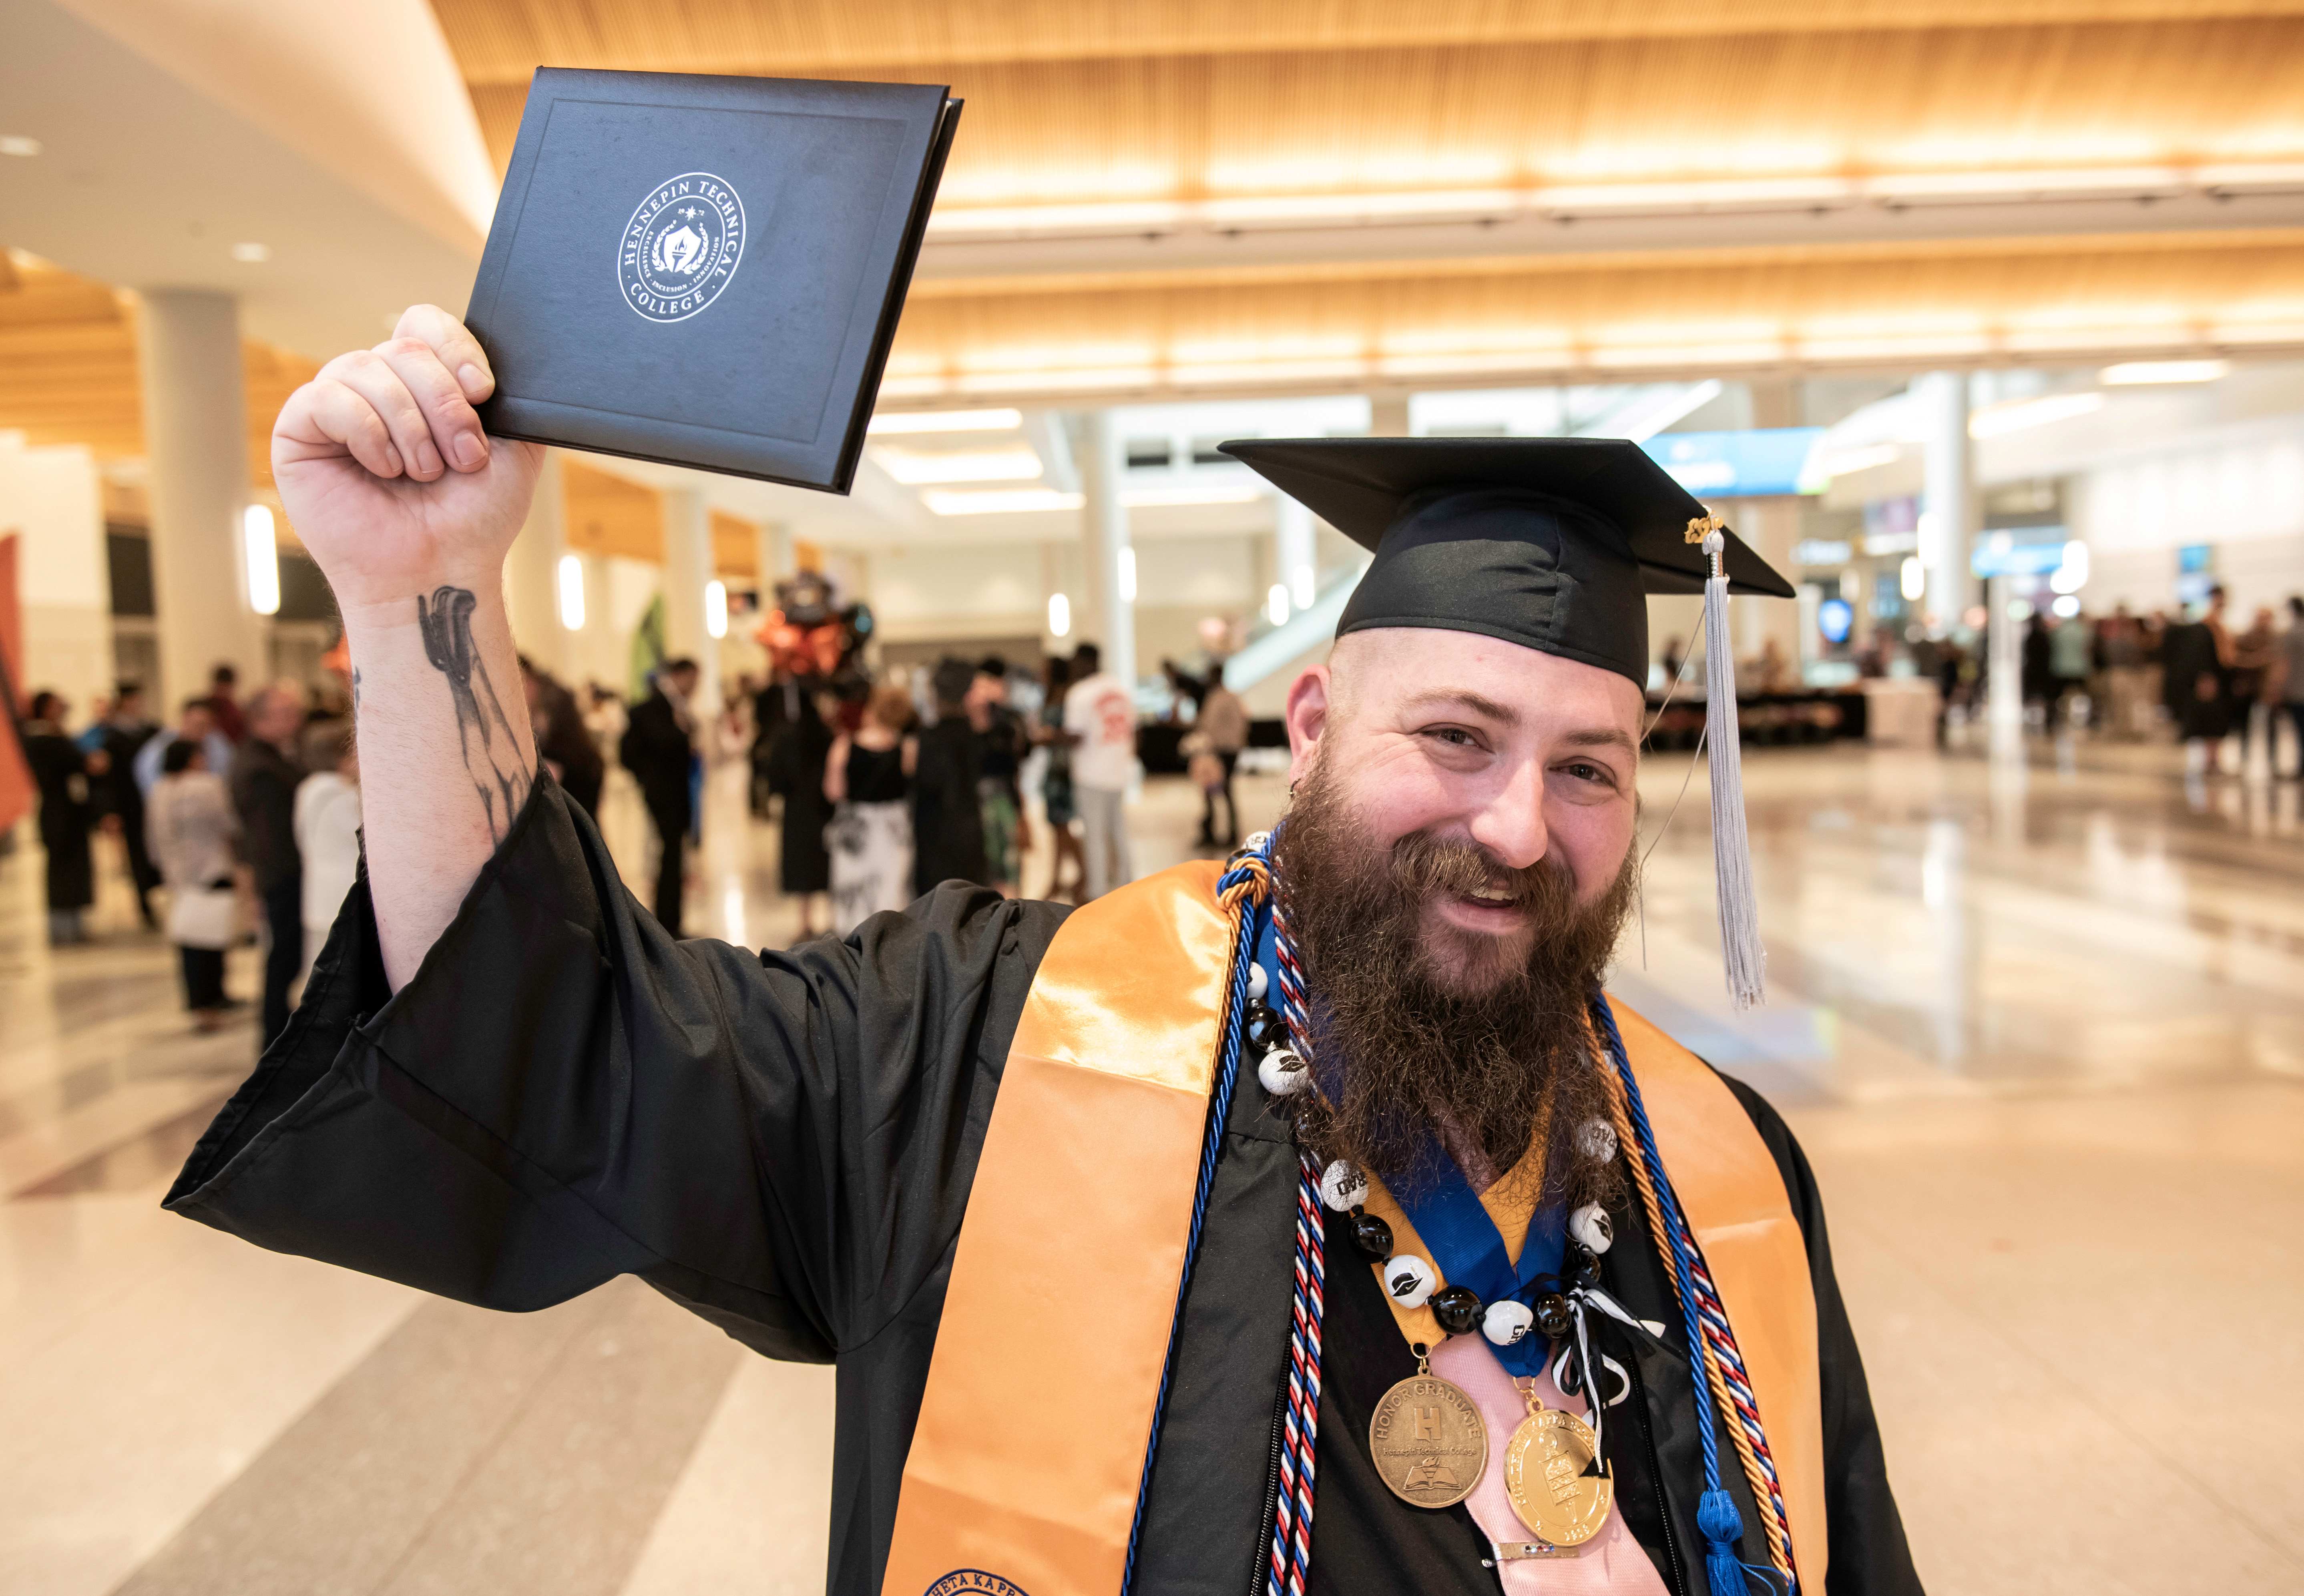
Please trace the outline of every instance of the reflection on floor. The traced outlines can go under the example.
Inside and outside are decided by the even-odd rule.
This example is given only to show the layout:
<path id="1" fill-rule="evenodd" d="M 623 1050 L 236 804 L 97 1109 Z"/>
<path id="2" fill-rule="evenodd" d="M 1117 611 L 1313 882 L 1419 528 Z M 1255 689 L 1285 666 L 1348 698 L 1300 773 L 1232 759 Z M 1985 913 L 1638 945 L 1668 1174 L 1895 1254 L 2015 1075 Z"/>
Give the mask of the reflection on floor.
<path id="1" fill-rule="evenodd" d="M 1767 1008 L 1737 1017 L 1720 995 L 1700 779 L 1648 858 L 1642 933 L 1626 943 L 1617 992 L 1787 1108 L 1819 1172 L 1904 1511 L 1930 1588 L 1939 1592 L 2286 1592 L 2304 1588 L 2304 839 L 2295 785 L 2184 784 L 2164 750 L 2110 750 L 1998 773 L 1977 758 L 1842 749 L 1756 754 L 1746 767 L 1772 987 Z M 0 1596 L 288 1596 L 292 1592 L 807 1592 L 822 1588 L 830 1410 L 828 1372 L 766 1363 L 628 1280 L 533 1316 L 498 1316 L 249 1247 L 159 1213 L 154 1199 L 253 1049 L 248 1025 L 197 1038 L 177 1011 L 173 961 L 108 882 L 98 946 L 52 954 L 39 943 L 38 854 L 0 858 Z M 690 925 L 748 942 L 787 942 L 797 920 L 774 892 L 773 831 L 747 822 L 733 771 L 714 781 Z M 1185 857 L 1198 803 L 1179 783 L 1154 782 L 1131 814 L 1144 866 Z M 630 881 L 647 880 L 645 821 L 619 793 L 605 828 Z M 1658 760 L 1644 782 L 1652 835 L 1681 790 L 1681 761 Z M 1268 821 L 1283 794 L 1270 777 L 1242 783 L 1247 818 Z"/>

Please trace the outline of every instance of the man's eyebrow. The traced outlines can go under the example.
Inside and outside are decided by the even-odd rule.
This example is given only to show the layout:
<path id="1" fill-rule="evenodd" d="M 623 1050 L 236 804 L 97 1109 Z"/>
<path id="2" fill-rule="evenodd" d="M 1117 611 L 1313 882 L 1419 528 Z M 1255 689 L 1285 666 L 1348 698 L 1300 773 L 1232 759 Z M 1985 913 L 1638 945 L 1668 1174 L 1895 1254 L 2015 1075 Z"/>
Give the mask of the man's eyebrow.
<path id="1" fill-rule="evenodd" d="M 1563 740 L 1571 746 L 1596 747 L 1615 747 L 1631 756 L 1637 756 L 1637 747 L 1633 739 L 1619 728 L 1592 728 L 1571 730 L 1563 735 Z"/>
<path id="2" fill-rule="evenodd" d="M 1414 696 L 1402 707 L 1411 711 L 1444 706 L 1457 706 L 1507 727 L 1517 727 L 1521 720 L 1519 712 L 1509 705 L 1467 689 L 1436 689 Z"/>

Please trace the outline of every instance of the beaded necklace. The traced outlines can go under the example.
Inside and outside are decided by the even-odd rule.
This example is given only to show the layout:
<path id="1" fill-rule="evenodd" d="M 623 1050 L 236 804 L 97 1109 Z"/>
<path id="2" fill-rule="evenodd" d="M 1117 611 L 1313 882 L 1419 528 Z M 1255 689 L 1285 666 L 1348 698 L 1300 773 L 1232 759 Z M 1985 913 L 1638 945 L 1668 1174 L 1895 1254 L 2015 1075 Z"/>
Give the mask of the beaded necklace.
<path id="1" fill-rule="evenodd" d="M 1590 1011 L 1613 1106 L 1612 1136 L 1627 1157 L 1655 1244 L 1682 1314 L 1686 1344 L 1702 1367 L 1704 1393 L 1697 1404 L 1704 1480 L 1698 1507 L 1709 1596 L 1747 1596 L 1747 1575 L 1773 1576 L 1786 1596 L 1798 1596 L 1787 1512 L 1743 1361 L 1698 1246 L 1665 1174 L 1640 1094 L 1606 1000 L 1596 992 Z M 1218 883 L 1219 901 L 1233 922 L 1234 938 L 1216 1072 L 1178 1302 L 1181 1316 L 1240 1063 L 1251 1043 L 1267 1047 L 1257 1068 L 1266 1092 L 1277 1097 L 1310 1085 L 1311 1040 L 1301 964 L 1271 875 L 1272 832 L 1258 832 L 1232 858 Z M 1266 1596 L 1302 1596 L 1309 1566 L 1320 1388 L 1324 1281 L 1324 1169 L 1300 1147 L 1288 1381 L 1275 1462 Z M 1715 1408 L 1728 1416 L 1732 1441 L 1760 1509 L 1770 1566 L 1742 1564 L 1734 1554 L 1741 1517 L 1720 1481 Z M 1280 1036 L 1250 1024 L 1251 1006 L 1272 995 L 1255 951 L 1266 915 L 1274 930 Z M 1532 1314 L 1538 1330 L 1573 1330 L 1580 1351 L 1578 1373 L 1596 1419 L 1604 1405 L 1579 1315 L 1563 1323 L 1547 1301 Z M 1454 1303 L 1443 1329 L 1486 1329 L 1493 1308 Z M 1173 1331 L 1145 1466 L 1148 1479 L 1174 1358 Z M 1144 1508 L 1141 1491 L 1122 1589 L 1131 1587 Z M 1600 1226 L 1577 1237 L 1588 1259 L 1597 1255 L 1587 1237 L 1607 1235 L 1603 1211 Z M 1579 1281 L 1572 1299 L 1605 1298 L 1590 1281 Z M 1631 1324 L 1639 1323 L 1609 1301 L 1601 1309 Z M 1348 1169 L 1334 1183 L 1342 1197 L 1350 1188 Z M 1568 1348 L 1563 1347 L 1555 1377 L 1568 1371 Z"/>

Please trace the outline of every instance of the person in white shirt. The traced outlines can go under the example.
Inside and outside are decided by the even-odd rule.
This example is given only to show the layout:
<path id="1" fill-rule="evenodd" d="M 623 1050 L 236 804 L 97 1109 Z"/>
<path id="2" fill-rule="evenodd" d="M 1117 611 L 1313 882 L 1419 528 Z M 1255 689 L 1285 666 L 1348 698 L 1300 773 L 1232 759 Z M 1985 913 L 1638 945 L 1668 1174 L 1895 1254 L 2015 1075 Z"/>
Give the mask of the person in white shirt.
<path id="1" fill-rule="evenodd" d="M 308 774 L 296 789 L 292 826 L 302 861 L 301 892 L 304 962 L 301 978 L 308 977 L 357 875 L 360 862 L 361 818 L 356 750 L 349 722 L 336 721 L 309 727 L 301 754 Z"/>
<path id="2" fill-rule="evenodd" d="M 1131 685 L 1101 670 L 1099 648 L 1086 642 L 1076 650 L 1064 705 L 1064 729 L 1072 746 L 1071 767 L 1076 808 L 1082 823 L 1087 865 L 1087 896 L 1091 899 L 1134 879 L 1124 820 L 1122 798 L 1136 769 L 1136 714 Z"/>

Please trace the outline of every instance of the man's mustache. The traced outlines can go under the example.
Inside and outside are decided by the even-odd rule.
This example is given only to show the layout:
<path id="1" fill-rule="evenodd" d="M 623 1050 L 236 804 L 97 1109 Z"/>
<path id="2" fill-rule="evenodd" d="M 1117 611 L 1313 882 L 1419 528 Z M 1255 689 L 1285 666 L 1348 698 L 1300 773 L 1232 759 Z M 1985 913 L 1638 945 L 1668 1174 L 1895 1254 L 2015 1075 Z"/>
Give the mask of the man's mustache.
<path id="1" fill-rule="evenodd" d="M 1478 842 L 1416 832 L 1398 840 L 1392 852 L 1392 869 L 1394 881 L 1402 890 L 1420 895 L 1502 895 L 1515 906 L 1533 908 L 1565 902 L 1574 898 L 1573 878 L 1564 864 L 1549 853 L 1526 867 L 1509 867 Z"/>

